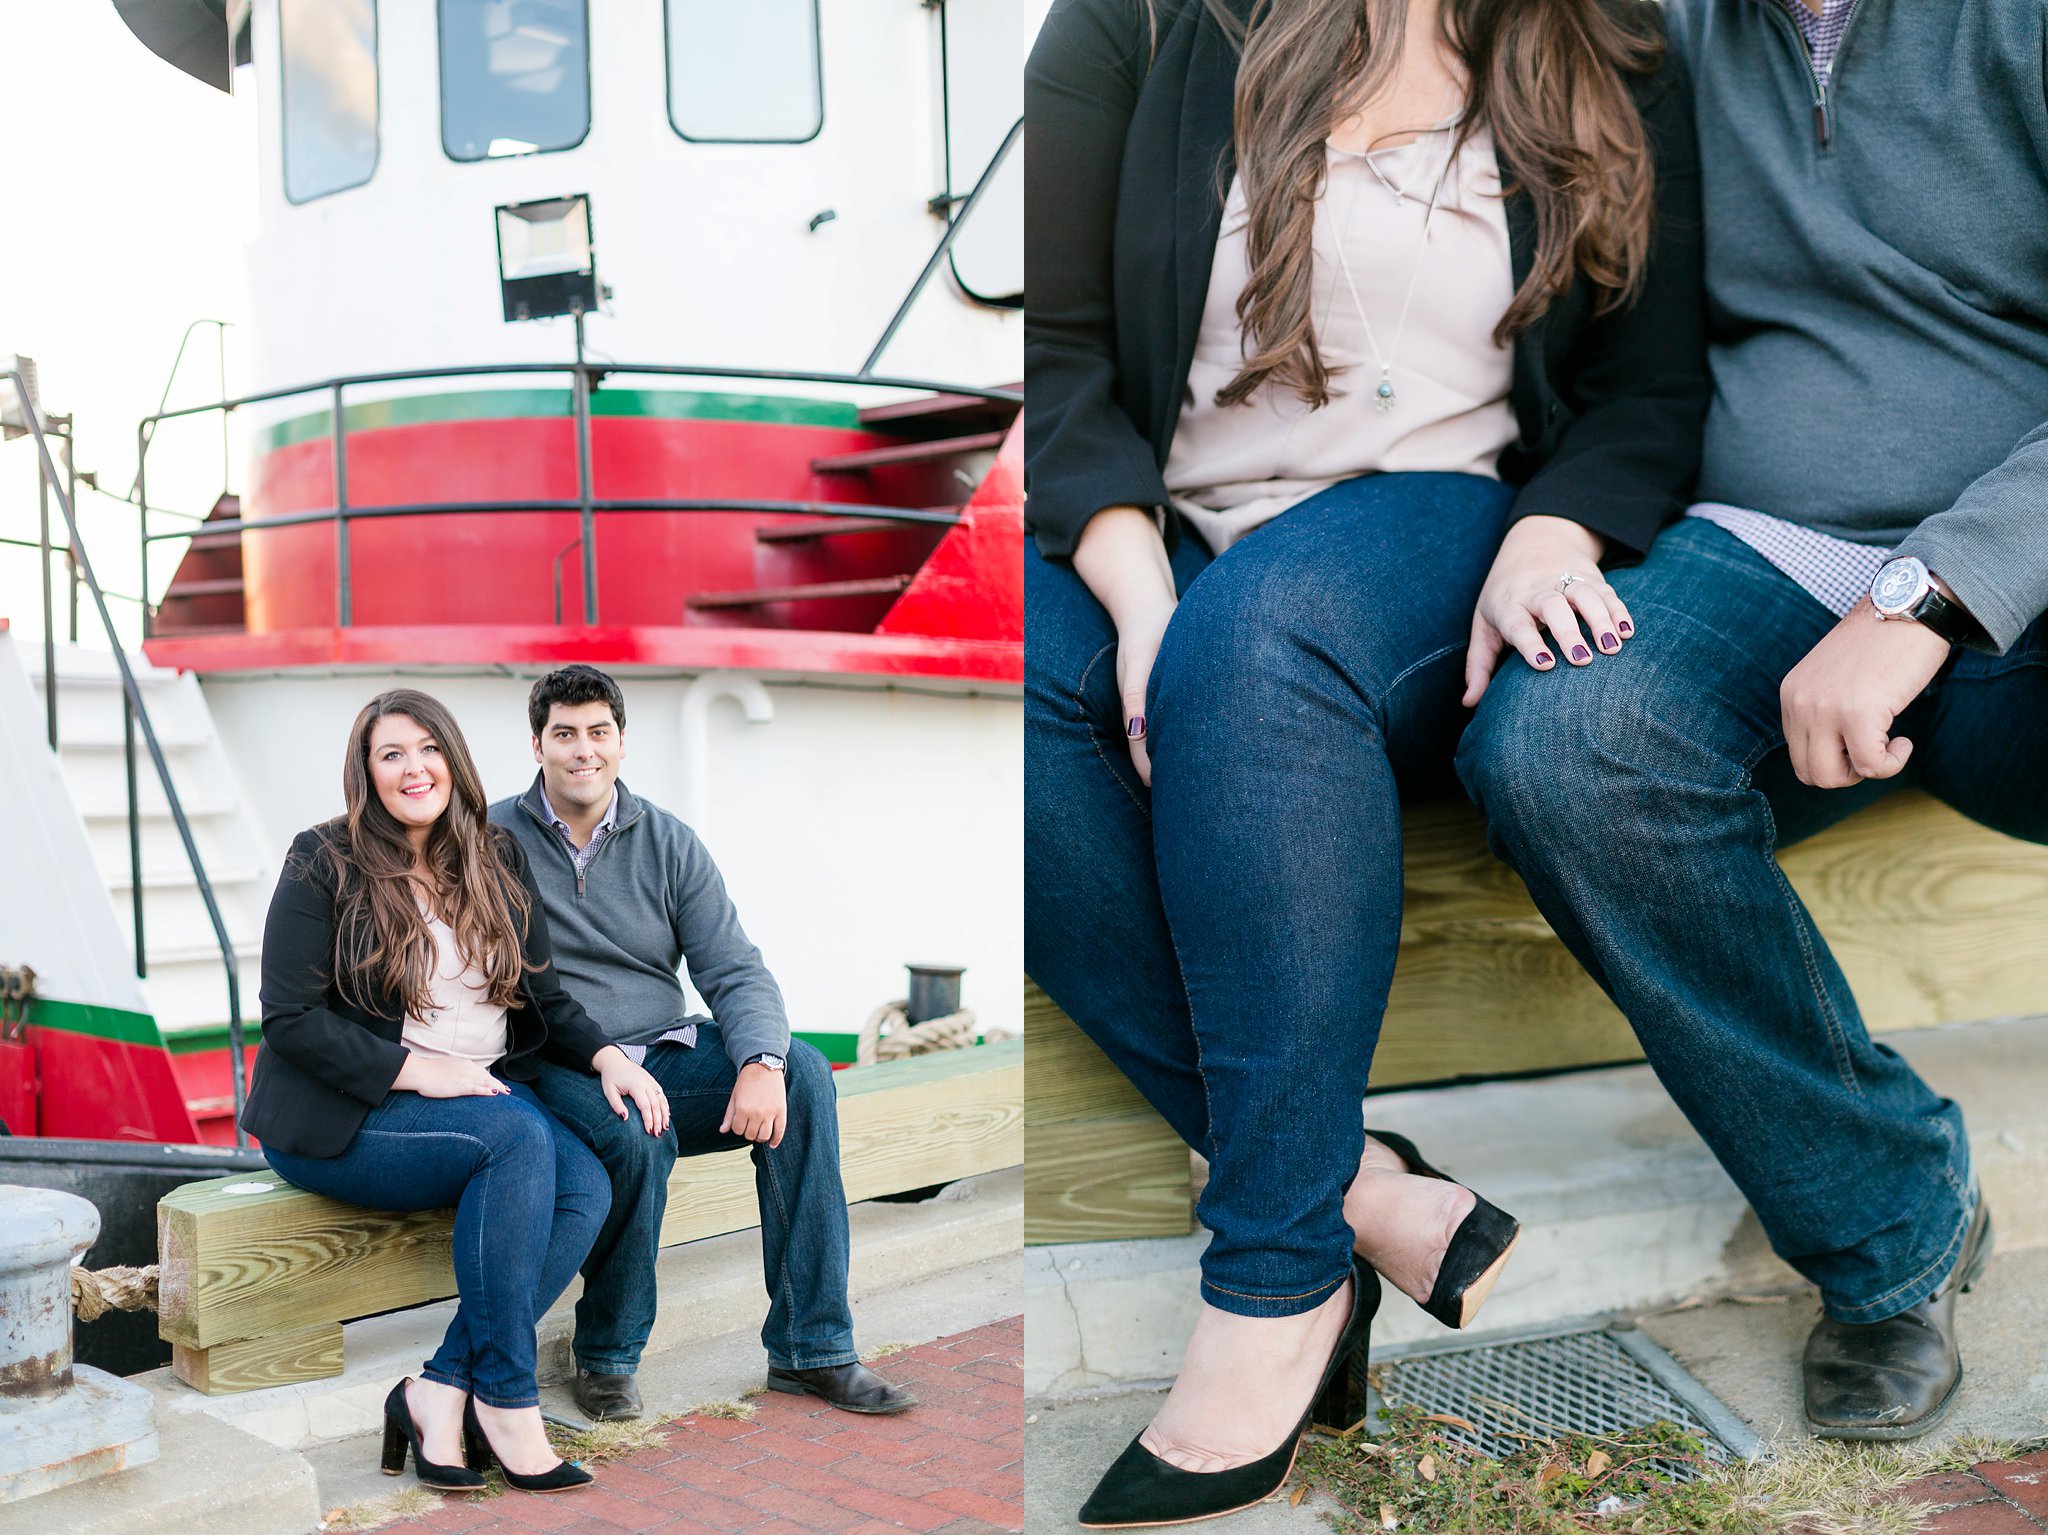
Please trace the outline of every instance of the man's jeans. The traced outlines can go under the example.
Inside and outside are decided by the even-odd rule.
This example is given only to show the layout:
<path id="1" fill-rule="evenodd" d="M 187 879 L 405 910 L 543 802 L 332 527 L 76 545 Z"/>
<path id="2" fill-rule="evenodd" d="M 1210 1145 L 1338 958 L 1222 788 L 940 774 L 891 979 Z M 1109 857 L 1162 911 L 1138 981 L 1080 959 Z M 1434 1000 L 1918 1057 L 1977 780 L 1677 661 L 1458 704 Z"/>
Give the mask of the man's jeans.
<path id="1" fill-rule="evenodd" d="M 1363 1150 L 1360 1108 L 1397 951 L 1402 883 L 1400 794 L 1453 790 L 1450 757 L 1462 725 L 1462 667 L 1476 596 L 1499 543 L 1512 491 L 1479 476 L 1411 473 L 1354 478 L 1303 502 L 1209 561 L 1193 537 L 1183 538 L 1174 565 L 1183 594 L 1152 673 L 1148 714 L 1153 783 L 1149 794 L 1130 763 L 1117 688 L 1115 628 L 1070 567 L 1026 551 L 1026 968 L 1211 1166 L 1198 1214 L 1214 1235 L 1203 1259 L 1203 1299 L 1227 1312 L 1276 1316 L 1312 1310 L 1348 1275 L 1352 1238 L 1341 1204 Z"/>
<path id="2" fill-rule="evenodd" d="M 649 1047 L 645 1065 L 669 1098 L 673 1123 L 659 1136 L 649 1136 L 630 1100 L 624 1121 L 611 1109 L 596 1078 L 545 1062 L 535 1086 L 542 1100 L 595 1151 L 612 1178 L 612 1208 L 583 1268 L 585 1287 L 576 1307 L 575 1357 L 583 1370 L 632 1375 L 654 1324 L 657 1299 L 656 1258 L 670 1172 L 677 1157 L 751 1145 L 761 1220 L 764 1272 L 771 1303 L 761 1337 L 772 1365 L 787 1370 L 848 1364 L 857 1360 L 848 1301 L 849 1229 L 839 1158 L 836 1093 L 829 1064 L 813 1046 L 793 1040 L 787 1062 L 788 1124 L 779 1148 L 718 1132 L 737 1077 L 716 1025 L 704 1024 L 694 1047 L 662 1042 Z"/>
<path id="3" fill-rule="evenodd" d="M 453 1261 L 460 1300 L 442 1343 L 422 1371 L 424 1378 L 473 1393 L 484 1404 L 513 1409 L 537 1404 L 535 1322 L 561 1294 L 591 1248 L 610 1203 L 608 1180 L 593 1154 L 549 1115 L 525 1083 L 509 1082 L 510 1096 L 434 1098 L 393 1090 L 368 1116 L 349 1147 L 335 1158 L 301 1158 L 266 1146 L 265 1157 L 282 1178 L 298 1187 L 371 1210 L 405 1211 L 454 1207 Z"/>
<path id="4" fill-rule="evenodd" d="M 1520 873 L 1549 923 L 1630 1020 L 1662 1082 L 1750 1201 L 1776 1251 L 1820 1288 L 1827 1314 L 1847 1323 L 1878 1322 L 1930 1296 L 1957 1262 L 1973 1199 L 1970 1157 L 1959 1107 L 1933 1092 L 1894 1051 L 1868 1037 L 1845 979 L 1775 859 L 1775 851 L 1899 787 L 1920 786 L 1984 825 L 2034 841 L 2048 840 L 2048 626 L 2038 620 L 2003 658 L 1959 652 L 1893 728 L 1915 744 L 1908 768 L 1894 779 L 1823 791 L 1796 781 L 1783 743 L 1779 683 L 1838 620 L 1796 584 L 1723 528 L 1692 518 L 1664 532 L 1643 564 L 1612 576 L 1637 628 L 1620 655 L 1541 675 L 1511 660 L 1482 701 L 1457 757 L 1460 776 L 1488 818 L 1493 850 Z"/>

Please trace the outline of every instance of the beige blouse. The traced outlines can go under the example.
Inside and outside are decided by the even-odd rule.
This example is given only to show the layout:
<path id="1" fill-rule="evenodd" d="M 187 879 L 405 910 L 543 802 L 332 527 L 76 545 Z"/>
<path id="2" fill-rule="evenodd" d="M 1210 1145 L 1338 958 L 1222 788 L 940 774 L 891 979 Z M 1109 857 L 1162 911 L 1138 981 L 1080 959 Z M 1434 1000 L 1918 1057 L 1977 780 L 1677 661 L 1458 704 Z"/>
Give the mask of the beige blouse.
<path id="1" fill-rule="evenodd" d="M 438 950 L 435 979 L 425 1016 L 409 1012 L 403 1022 L 401 1040 L 407 1048 L 426 1055 L 465 1058 L 486 1066 L 493 1065 L 508 1052 L 508 1035 L 505 1006 L 490 1003 L 488 977 L 478 966 L 463 964 L 451 926 L 438 917 L 423 913 Z"/>
<path id="2" fill-rule="evenodd" d="M 1248 278 L 1245 199 L 1241 182 L 1230 187 L 1184 402 L 1164 474 L 1175 504 L 1217 553 L 1268 519 L 1342 479 L 1379 471 L 1446 471 L 1496 477 L 1495 459 L 1518 432 L 1508 400 L 1513 352 L 1491 336 L 1513 295 L 1511 257 L 1497 161 L 1491 134 L 1481 127 L 1467 141 L 1454 168 L 1444 167 L 1452 133 L 1443 128 L 1370 156 L 1329 148 L 1328 180 L 1315 218 L 1312 316 L 1321 353 L 1335 374 L 1331 404 L 1314 411 L 1291 392 L 1267 384 L 1241 405 L 1220 408 L 1214 397 L 1242 365 L 1243 338 L 1235 306 Z M 1375 408 L 1381 370 L 1358 312 L 1362 303 L 1381 357 L 1391 362 L 1396 406 L 1387 412 Z M 1444 178 L 1425 253 L 1422 248 L 1426 209 L 1440 173 Z M 1395 337 L 1412 275 L 1415 291 L 1397 344 Z M 1381 178 L 1404 194 L 1398 203 Z M 1340 240 L 1352 285 L 1338 256 Z"/>

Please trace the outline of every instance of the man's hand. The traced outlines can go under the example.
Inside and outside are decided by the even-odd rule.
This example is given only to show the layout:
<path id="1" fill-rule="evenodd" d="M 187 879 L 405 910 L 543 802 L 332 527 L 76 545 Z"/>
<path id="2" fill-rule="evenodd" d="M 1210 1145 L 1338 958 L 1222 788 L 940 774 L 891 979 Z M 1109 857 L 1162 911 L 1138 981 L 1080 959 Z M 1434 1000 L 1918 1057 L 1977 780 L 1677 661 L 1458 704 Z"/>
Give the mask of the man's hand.
<path id="1" fill-rule="evenodd" d="M 1784 730 L 1795 773 L 1803 783 L 1822 788 L 1844 788 L 1866 779 L 1888 779 L 1905 768 L 1913 748 L 1910 739 L 1889 736 L 1892 724 L 1930 682 L 1949 655 L 1949 642 L 1917 622 L 1878 620 L 1867 596 L 1785 677 L 1780 690 Z"/>
<path id="2" fill-rule="evenodd" d="M 787 1126 L 787 1098 L 783 1072 L 774 1070 L 758 1062 L 753 1062 L 741 1068 L 719 1132 L 732 1133 L 754 1142 L 779 1147 Z"/>
<path id="3" fill-rule="evenodd" d="M 658 1082 L 643 1066 L 635 1064 L 616 1045 L 607 1045 L 594 1056 L 591 1063 L 598 1075 L 607 1102 L 621 1119 L 627 1118 L 625 1100 L 630 1099 L 639 1109 L 644 1128 L 650 1135 L 659 1135 L 670 1123 L 670 1106 Z"/>

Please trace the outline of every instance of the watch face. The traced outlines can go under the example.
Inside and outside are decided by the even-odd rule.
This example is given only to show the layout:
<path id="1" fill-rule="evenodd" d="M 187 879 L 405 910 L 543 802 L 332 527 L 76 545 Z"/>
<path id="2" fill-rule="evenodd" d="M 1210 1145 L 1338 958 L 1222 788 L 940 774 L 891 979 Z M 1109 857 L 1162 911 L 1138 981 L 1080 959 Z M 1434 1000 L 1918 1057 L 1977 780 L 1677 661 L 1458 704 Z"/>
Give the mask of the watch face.
<path id="1" fill-rule="evenodd" d="M 1881 614 L 1894 615 L 1902 613 L 1914 605 L 1928 587 L 1927 568 L 1915 557 L 1905 557 L 1888 562 L 1879 572 L 1873 584 L 1871 596 L 1873 605 Z"/>

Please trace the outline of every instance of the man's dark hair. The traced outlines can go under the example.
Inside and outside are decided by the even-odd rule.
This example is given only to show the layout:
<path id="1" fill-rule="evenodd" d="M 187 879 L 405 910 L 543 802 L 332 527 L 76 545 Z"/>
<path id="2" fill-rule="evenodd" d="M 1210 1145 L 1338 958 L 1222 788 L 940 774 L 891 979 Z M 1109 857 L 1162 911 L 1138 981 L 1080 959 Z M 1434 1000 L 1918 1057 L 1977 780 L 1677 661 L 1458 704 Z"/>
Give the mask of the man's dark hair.
<path id="1" fill-rule="evenodd" d="M 553 705 L 575 706 L 600 701 L 607 704 L 619 730 L 623 731 L 627 722 L 622 691 L 609 675 L 590 665 L 578 663 L 551 672 L 538 680 L 529 694 L 528 713 L 532 733 L 536 738 L 543 734 Z"/>

